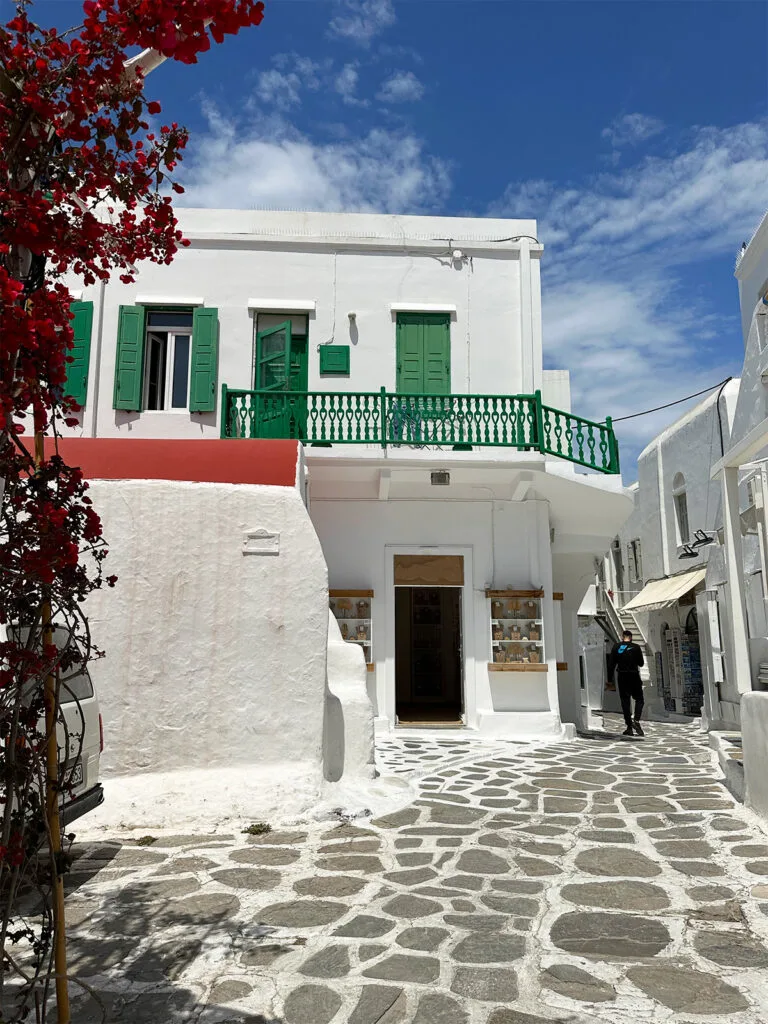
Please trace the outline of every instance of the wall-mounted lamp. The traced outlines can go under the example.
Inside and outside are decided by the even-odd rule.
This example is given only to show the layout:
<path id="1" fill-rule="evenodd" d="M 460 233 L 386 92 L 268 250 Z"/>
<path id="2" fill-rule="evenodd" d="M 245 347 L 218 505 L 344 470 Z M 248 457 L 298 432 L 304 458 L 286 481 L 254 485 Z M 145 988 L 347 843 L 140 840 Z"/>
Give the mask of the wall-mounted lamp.
<path id="1" fill-rule="evenodd" d="M 681 559 L 688 559 L 695 558 L 699 557 L 699 552 L 693 549 L 693 547 L 689 544 L 684 544 L 682 552 L 677 556 Z"/>
<path id="2" fill-rule="evenodd" d="M 455 261 L 459 261 L 464 259 L 465 255 L 463 251 L 459 249 L 452 250 L 452 259 Z"/>
<path id="3" fill-rule="evenodd" d="M 356 312 L 350 312 L 347 314 L 351 323 L 354 323 L 356 320 Z"/>
<path id="4" fill-rule="evenodd" d="M 707 533 L 701 529 L 697 529 L 694 534 L 694 539 L 691 545 L 692 548 L 699 548 L 714 543 L 714 535 Z"/>

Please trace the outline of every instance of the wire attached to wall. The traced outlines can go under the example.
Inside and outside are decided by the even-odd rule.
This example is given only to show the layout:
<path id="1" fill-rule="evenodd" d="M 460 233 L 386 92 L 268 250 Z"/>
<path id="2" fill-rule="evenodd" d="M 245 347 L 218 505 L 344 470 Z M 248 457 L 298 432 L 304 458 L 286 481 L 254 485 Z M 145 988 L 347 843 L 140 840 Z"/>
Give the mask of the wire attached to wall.
<path id="1" fill-rule="evenodd" d="M 640 412 L 625 416 L 612 418 L 612 423 L 616 423 L 643 416 L 683 403 L 691 399 L 708 393 L 719 387 L 723 387 L 729 382 L 734 379 L 732 375 L 723 380 L 707 388 L 669 403 Z"/>

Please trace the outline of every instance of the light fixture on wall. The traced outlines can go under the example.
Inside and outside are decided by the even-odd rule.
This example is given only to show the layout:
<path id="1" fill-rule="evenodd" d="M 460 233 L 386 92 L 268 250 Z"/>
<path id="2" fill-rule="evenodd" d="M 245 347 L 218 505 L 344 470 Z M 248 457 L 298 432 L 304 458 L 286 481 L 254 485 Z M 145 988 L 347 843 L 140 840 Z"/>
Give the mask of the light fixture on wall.
<path id="1" fill-rule="evenodd" d="M 691 545 L 692 548 L 699 548 L 714 543 L 714 535 L 707 533 L 701 529 L 697 529 L 694 534 L 694 539 Z"/>
<path id="2" fill-rule="evenodd" d="M 682 552 L 677 556 L 681 559 L 688 559 L 695 558 L 699 557 L 699 552 L 695 550 L 690 544 L 684 544 Z"/>

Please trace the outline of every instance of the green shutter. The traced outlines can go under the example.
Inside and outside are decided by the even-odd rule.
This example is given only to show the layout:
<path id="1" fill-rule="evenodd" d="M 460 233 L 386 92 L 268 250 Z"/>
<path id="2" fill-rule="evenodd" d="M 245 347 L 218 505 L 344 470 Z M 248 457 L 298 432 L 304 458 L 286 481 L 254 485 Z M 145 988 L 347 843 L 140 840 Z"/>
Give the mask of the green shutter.
<path id="1" fill-rule="evenodd" d="M 405 313 L 397 316 L 397 391 L 401 394 L 450 394 L 450 316 L 446 314 L 427 314 Z"/>
<path id="2" fill-rule="evenodd" d="M 424 338 L 424 389 L 427 394 L 444 395 L 450 393 L 450 325 L 448 316 L 440 317 L 439 315 L 426 318 L 423 326 Z"/>
<path id="3" fill-rule="evenodd" d="M 350 375 L 350 347 L 343 345 L 322 345 L 320 348 L 320 354 L 319 369 L 321 374 L 346 375 Z"/>
<path id="4" fill-rule="evenodd" d="M 72 361 L 67 364 L 67 377 L 65 387 L 65 393 L 82 407 L 86 404 L 93 316 L 93 302 L 73 302 L 70 307 L 71 311 L 74 315 L 71 325 L 74 333 L 73 347 L 69 352 Z"/>
<path id="5" fill-rule="evenodd" d="M 115 374 L 113 408 L 140 412 L 142 403 L 145 310 L 140 306 L 120 306 Z"/>
<path id="6" fill-rule="evenodd" d="M 189 409 L 194 412 L 212 412 L 215 408 L 215 396 L 217 379 L 218 345 L 218 309 L 197 307 L 193 313 L 193 326 Z"/>
<path id="7" fill-rule="evenodd" d="M 397 393 L 402 394 L 418 394 L 424 392 L 423 364 L 422 360 L 423 348 L 423 335 L 422 324 L 419 319 L 410 315 L 398 316 L 397 325 Z"/>

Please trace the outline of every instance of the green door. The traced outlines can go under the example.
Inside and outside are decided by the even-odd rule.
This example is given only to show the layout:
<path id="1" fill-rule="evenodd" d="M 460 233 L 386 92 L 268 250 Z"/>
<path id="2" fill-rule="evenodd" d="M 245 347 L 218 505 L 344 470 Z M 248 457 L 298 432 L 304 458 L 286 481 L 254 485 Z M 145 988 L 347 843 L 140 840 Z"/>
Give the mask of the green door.
<path id="1" fill-rule="evenodd" d="M 274 392 L 274 394 L 262 394 L 258 397 L 256 413 L 256 437 L 304 439 L 306 428 L 306 396 L 301 392 L 306 392 L 308 380 L 307 338 L 292 338 L 291 321 L 286 322 L 257 334 L 256 353 L 255 389 L 260 392 Z"/>
<path id="2" fill-rule="evenodd" d="M 402 394 L 422 394 L 445 395 L 450 393 L 450 315 L 438 313 L 432 314 L 404 313 L 397 316 L 397 393 Z"/>

